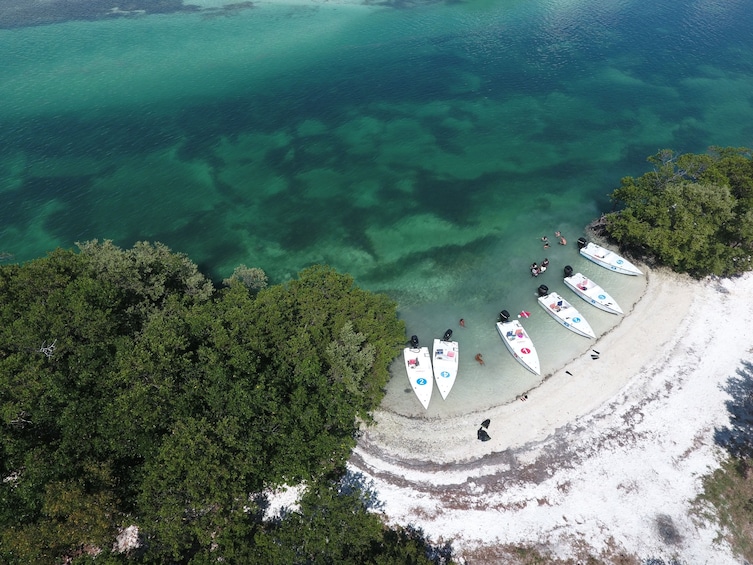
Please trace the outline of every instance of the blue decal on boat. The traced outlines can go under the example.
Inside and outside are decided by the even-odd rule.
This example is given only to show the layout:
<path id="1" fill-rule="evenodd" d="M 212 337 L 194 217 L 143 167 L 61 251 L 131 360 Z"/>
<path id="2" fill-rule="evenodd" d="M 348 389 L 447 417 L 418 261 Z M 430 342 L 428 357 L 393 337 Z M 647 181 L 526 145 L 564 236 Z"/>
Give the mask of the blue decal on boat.
<path id="1" fill-rule="evenodd" d="M 427 384 L 427 380 L 424 378 L 420 378 L 416 380 L 416 383 L 419 385 L 425 385 Z"/>
<path id="2" fill-rule="evenodd" d="M 623 260 L 622 259 L 619 259 L 615 262 L 618 264 L 622 264 L 623 262 Z"/>
<path id="3" fill-rule="evenodd" d="M 578 323 L 582 320 L 578 317 L 574 317 L 576 318 L 573 318 L 573 322 L 576 323 Z"/>
<path id="4" fill-rule="evenodd" d="M 449 378 L 450 377 L 450 373 L 446 371 L 442 371 L 440 374 L 441 376 L 445 378 Z"/>
<path id="5" fill-rule="evenodd" d="M 598 295 L 598 297 L 600 300 L 605 300 L 606 298 L 607 297 L 603 294 Z"/>

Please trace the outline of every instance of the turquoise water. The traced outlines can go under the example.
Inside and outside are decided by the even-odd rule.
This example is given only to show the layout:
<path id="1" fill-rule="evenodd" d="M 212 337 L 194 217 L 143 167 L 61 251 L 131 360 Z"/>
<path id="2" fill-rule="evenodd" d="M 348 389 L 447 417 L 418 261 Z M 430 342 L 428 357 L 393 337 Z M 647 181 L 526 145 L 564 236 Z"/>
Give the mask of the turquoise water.
<path id="1" fill-rule="evenodd" d="M 261 267 L 278 283 L 312 263 L 327 263 L 352 274 L 360 286 L 394 296 L 409 330 L 427 344 L 451 327 L 461 344 L 461 376 L 445 403 L 436 394 L 429 415 L 467 410 L 512 397 L 536 383 L 505 351 L 492 325 L 500 308 L 535 312 L 526 324 L 541 352 L 543 373 L 550 372 L 589 345 L 544 317 L 533 294 L 540 282 L 566 293 L 559 276 L 565 263 L 594 276 L 621 304 L 635 299 L 642 283 L 595 271 L 578 256 L 574 245 L 587 223 L 611 206 L 607 197 L 623 176 L 646 171 L 646 157 L 663 148 L 699 153 L 711 145 L 753 147 L 753 0 L 684 2 L 503 0 L 387 7 L 323 3 L 293 5 L 257 3 L 257 8 L 217 16 L 214 11 L 0 29 L 0 250 L 22 261 L 88 238 L 111 239 L 124 248 L 139 240 L 158 240 L 188 255 L 217 280 L 229 275 L 238 263 Z M 398 366 L 385 404 L 404 413 L 421 413 Z M 551 262 L 549 273 L 532 280 L 527 266 L 547 256 Z M 542 249 L 540 236 L 564 233 L 569 245 Z M 616 319 L 594 310 L 588 320 L 605 332 Z M 484 368 L 472 361 L 475 352 L 484 353 Z"/>

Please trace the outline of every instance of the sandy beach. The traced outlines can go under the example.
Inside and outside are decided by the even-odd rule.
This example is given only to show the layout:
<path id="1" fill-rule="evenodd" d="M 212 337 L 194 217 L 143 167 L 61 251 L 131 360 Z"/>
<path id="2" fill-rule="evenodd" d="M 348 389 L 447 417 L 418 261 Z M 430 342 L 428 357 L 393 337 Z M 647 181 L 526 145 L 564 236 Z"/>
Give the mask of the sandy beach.
<path id="1" fill-rule="evenodd" d="M 511 402 L 486 411 L 453 418 L 434 419 L 410 418 L 384 411 L 376 413 L 376 425 L 366 429 L 350 462 L 351 471 L 362 474 L 376 492 L 388 521 L 420 527 L 434 545 L 452 541 L 454 558 L 472 563 L 511 563 L 503 546 L 535 547 L 544 555 L 577 561 L 591 555 L 616 563 L 621 555 L 691 564 L 739 563 L 726 543 L 719 540 L 718 527 L 698 517 L 690 506 L 701 490 L 701 478 L 717 467 L 726 454 L 714 441 L 715 430 L 729 425 L 727 382 L 750 360 L 753 331 L 753 308 L 747 299 L 753 289 L 753 276 L 697 281 L 665 271 L 647 269 L 647 289 L 618 326 L 592 343 L 599 359 L 593 359 L 591 350 L 570 362 L 528 393 L 528 400 Z M 476 439 L 481 421 L 489 418 L 489 442 Z"/>

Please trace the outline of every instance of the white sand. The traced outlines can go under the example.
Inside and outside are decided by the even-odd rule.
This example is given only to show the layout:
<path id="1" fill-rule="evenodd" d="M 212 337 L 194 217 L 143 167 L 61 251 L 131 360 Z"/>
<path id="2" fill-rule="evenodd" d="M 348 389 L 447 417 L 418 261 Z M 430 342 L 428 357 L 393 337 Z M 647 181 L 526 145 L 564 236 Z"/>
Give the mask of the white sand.
<path id="1" fill-rule="evenodd" d="M 619 326 L 593 343 L 600 359 L 593 360 L 589 351 L 530 392 L 528 401 L 516 401 L 485 412 L 438 420 L 413 419 L 386 412 L 376 413 L 377 425 L 366 430 L 350 462 L 351 470 L 371 479 L 389 521 L 421 527 L 432 543 L 452 542 L 454 556 L 476 563 L 511 563 L 494 551 L 504 544 L 532 546 L 560 558 L 582 559 L 588 553 L 606 558 L 622 553 L 643 559 L 658 558 L 696 565 L 738 563 L 725 542 L 717 541 L 718 527 L 691 514 L 691 502 L 701 490 L 701 478 L 717 467 L 725 454 L 714 442 L 714 429 L 729 425 L 724 386 L 750 356 L 753 331 L 753 275 L 731 280 L 697 282 L 662 271 L 650 271 L 646 292 Z M 483 419 L 490 418 L 489 442 L 478 441 L 475 433 Z"/>

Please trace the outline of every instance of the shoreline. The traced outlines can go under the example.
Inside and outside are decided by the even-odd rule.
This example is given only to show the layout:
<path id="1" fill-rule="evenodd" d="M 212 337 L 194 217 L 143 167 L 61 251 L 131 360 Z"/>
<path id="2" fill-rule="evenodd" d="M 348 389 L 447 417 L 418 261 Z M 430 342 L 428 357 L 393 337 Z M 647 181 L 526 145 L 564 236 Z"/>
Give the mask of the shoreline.
<path id="1" fill-rule="evenodd" d="M 363 443 L 379 445 L 383 451 L 392 450 L 399 460 L 410 461 L 418 452 L 431 457 L 432 461 L 441 464 L 460 462 L 543 439 L 573 419 L 584 416 L 596 409 L 620 390 L 644 362 L 644 357 L 654 358 L 658 349 L 671 338 L 675 328 L 687 314 L 693 299 L 693 283 L 688 279 L 668 272 L 650 271 L 646 274 L 647 284 L 644 293 L 616 326 L 591 343 L 590 347 L 550 374 L 536 386 L 526 391 L 529 398 L 527 402 L 508 401 L 490 409 L 457 416 L 430 418 L 405 416 L 394 412 L 380 410 L 375 413 L 375 426 L 363 429 Z M 416 449 L 415 431 L 417 427 L 432 427 L 439 423 L 457 434 L 448 437 L 442 432 L 442 448 L 432 452 Z M 651 339 L 644 339 L 638 332 L 636 326 L 645 324 L 652 311 L 672 316 L 653 325 Z M 492 440 L 473 444 L 474 450 L 467 450 L 469 440 L 476 440 L 476 432 L 481 422 L 487 418 L 492 421 L 489 430 Z M 625 359 L 619 354 L 629 346 L 619 342 L 626 336 L 634 338 L 632 348 L 642 347 L 643 354 Z M 579 403 L 570 403 L 564 411 L 560 406 L 562 395 L 577 396 Z M 674 305 L 670 312 L 665 312 L 658 304 L 666 300 L 671 292 Z M 598 360 L 591 359 L 590 355 L 592 348 L 601 352 Z M 611 372 L 607 378 L 599 378 L 599 373 Z"/>
<path id="2" fill-rule="evenodd" d="M 484 558 L 484 563 L 505 545 L 535 546 L 560 558 L 577 558 L 617 551 L 644 558 L 685 556 L 695 563 L 736 563 L 727 544 L 715 541 L 717 526 L 692 517 L 691 501 L 701 492 L 700 478 L 717 467 L 724 453 L 714 442 L 714 430 L 729 424 L 724 385 L 751 353 L 745 345 L 753 336 L 753 307 L 743 301 L 753 289 L 753 275 L 700 282 L 665 270 L 646 270 L 647 288 L 621 323 L 591 344 L 601 357 L 591 360 L 590 349 L 562 367 L 529 392 L 527 402 L 512 401 L 479 413 L 426 420 L 377 411 L 374 426 L 365 428 L 348 466 L 371 484 L 389 522 L 418 525 L 433 544 L 452 540 L 457 558 Z M 656 523 L 669 517 L 681 542 L 667 545 Z M 488 418 L 490 441 L 480 442 L 475 435 L 482 421 Z M 499 562 L 510 562 L 500 553 Z"/>

